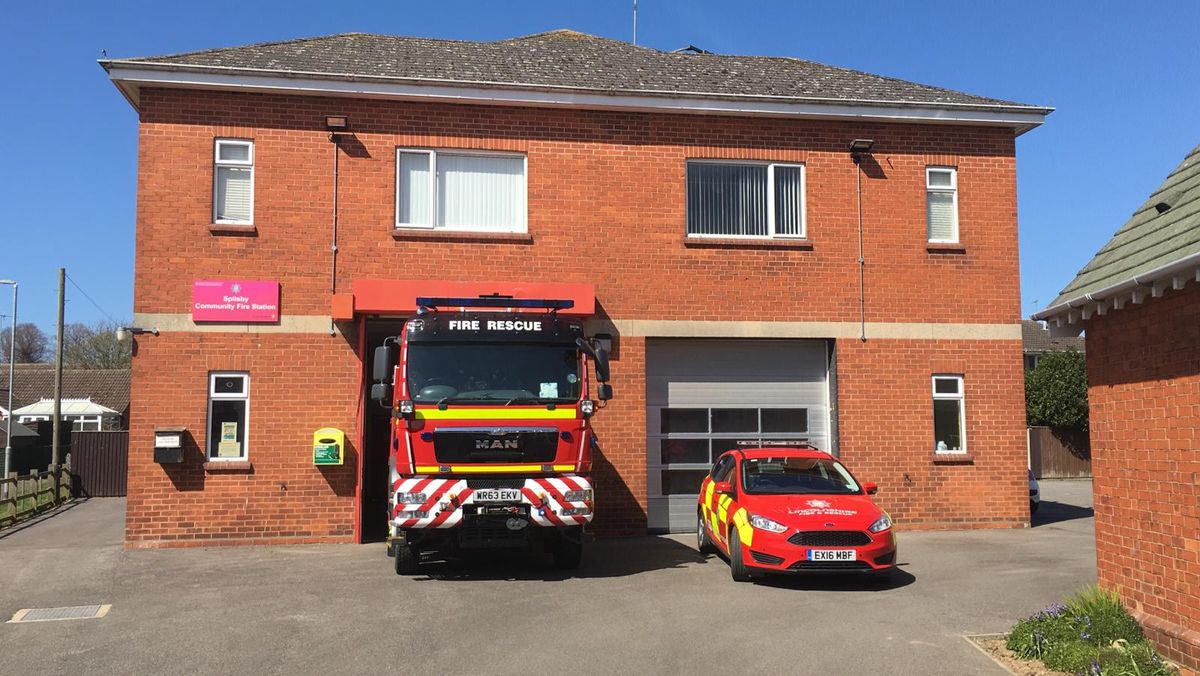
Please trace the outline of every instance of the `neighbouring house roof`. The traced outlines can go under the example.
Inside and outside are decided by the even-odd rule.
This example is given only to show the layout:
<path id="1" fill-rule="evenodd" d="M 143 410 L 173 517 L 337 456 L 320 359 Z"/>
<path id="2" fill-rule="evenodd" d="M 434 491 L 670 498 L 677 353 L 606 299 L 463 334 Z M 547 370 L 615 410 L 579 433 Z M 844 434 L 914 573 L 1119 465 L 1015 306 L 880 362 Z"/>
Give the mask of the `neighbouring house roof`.
<path id="1" fill-rule="evenodd" d="M 1028 354 L 1039 354 L 1049 352 L 1067 350 L 1085 351 L 1085 341 L 1083 337 L 1074 336 L 1062 337 L 1055 337 L 1041 322 L 1033 320 L 1022 320 L 1022 329 L 1023 351 Z"/>
<path id="2" fill-rule="evenodd" d="M 62 394 L 64 399 L 88 399 L 123 415 L 128 411 L 130 398 L 130 369 L 82 369 L 64 368 Z M 54 369 L 52 364 L 16 364 L 15 369 L 15 387 L 13 393 L 13 405 L 16 413 L 23 407 L 54 396 Z M 7 404 L 8 368 L 0 368 L 0 398 Z"/>
<path id="3" fill-rule="evenodd" d="M 65 416 L 113 416 L 120 415 L 117 411 L 94 402 L 86 398 L 63 398 L 60 402 L 60 415 Z M 46 398 L 31 404 L 15 409 L 13 413 L 16 417 L 33 415 L 42 416 L 52 415 L 54 411 L 54 399 Z"/>
<path id="4" fill-rule="evenodd" d="M 456 87 L 448 99 L 473 102 L 461 89 L 517 90 L 570 93 L 575 100 L 559 102 L 588 108 L 582 93 L 602 93 L 610 105 L 629 104 L 625 97 L 675 100 L 659 104 L 681 110 L 689 107 L 682 98 L 912 108 L 975 111 L 974 119 L 996 123 L 1008 114 L 1021 132 L 1038 125 L 1051 108 L 1007 101 L 794 58 L 665 51 L 568 30 L 555 31 L 495 41 L 469 41 L 358 33 L 349 33 L 167 55 L 99 61 L 136 107 L 139 86 L 235 87 L 231 78 L 259 78 L 239 83 L 243 89 L 321 91 L 316 81 L 351 81 L 358 84 L 349 90 L 330 89 L 350 96 L 381 94 L 364 83 L 383 82 Z M 529 96 L 509 102 L 518 105 L 537 105 L 552 100 Z M 501 104 L 494 92 L 484 98 Z"/>
<path id="5" fill-rule="evenodd" d="M 1116 233 L 1077 274 L 1048 308 L 1034 315 L 1035 319 L 1053 320 L 1059 330 L 1077 334 L 1082 328 L 1080 320 L 1111 309 L 1121 309 L 1127 302 L 1140 303 L 1146 295 L 1159 296 L 1169 287 L 1180 288 L 1189 280 L 1200 280 L 1200 146 L 1196 146 Z"/>

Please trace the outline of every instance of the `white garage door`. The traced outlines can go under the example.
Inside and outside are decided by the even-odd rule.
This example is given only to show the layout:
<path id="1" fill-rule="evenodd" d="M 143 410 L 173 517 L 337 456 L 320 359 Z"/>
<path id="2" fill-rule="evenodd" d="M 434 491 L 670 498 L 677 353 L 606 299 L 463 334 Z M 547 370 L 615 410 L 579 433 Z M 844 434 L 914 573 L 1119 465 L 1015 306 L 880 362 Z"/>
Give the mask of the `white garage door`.
<path id="1" fill-rule="evenodd" d="M 649 529 L 659 531 L 688 531 L 696 529 L 696 498 L 700 484 L 715 458 L 741 441 L 805 439 L 820 449 L 830 449 L 828 358 L 825 340 L 676 340 L 654 339 L 647 341 L 646 368 Z"/>

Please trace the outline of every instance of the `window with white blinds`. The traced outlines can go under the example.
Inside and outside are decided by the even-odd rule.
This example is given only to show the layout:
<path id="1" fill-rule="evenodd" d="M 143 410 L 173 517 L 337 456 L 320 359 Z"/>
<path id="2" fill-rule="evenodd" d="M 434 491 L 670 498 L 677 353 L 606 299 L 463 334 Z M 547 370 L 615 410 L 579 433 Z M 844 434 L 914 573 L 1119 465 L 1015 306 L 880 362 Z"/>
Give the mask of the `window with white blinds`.
<path id="1" fill-rule="evenodd" d="M 494 232 L 525 232 L 527 227 L 526 188 L 526 162 L 524 156 L 507 154 L 400 149 L 397 155 L 397 227 L 441 228 L 451 230 Z"/>
<path id="2" fill-rule="evenodd" d="M 927 217 L 928 241 L 938 243 L 957 243 L 959 238 L 957 202 L 957 169 L 944 167 L 928 167 L 926 172 L 927 184 Z"/>
<path id="3" fill-rule="evenodd" d="M 213 213 L 214 223 L 239 224 L 252 224 L 253 218 L 254 142 L 245 140 L 218 139 L 215 143 Z"/>
<path id="4" fill-rule="evenodd" d="M 687 164 L 687 233 L 694 237 L 739 237 L 744 238 L 805 237 L 805 178 L 803 165 L 694 161 Z"/>

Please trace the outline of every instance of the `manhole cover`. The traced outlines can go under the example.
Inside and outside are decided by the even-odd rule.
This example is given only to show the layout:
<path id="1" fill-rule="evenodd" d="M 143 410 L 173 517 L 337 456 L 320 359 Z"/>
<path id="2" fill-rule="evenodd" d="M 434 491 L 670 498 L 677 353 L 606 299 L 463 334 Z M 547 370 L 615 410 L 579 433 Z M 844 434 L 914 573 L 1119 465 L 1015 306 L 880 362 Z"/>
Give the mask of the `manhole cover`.
<path id="1" fill-rule="evenodd" d="M 96 619 L 104 617 L 111 608 L 110 604 L 97 605 L 47 608 L 22 609 L 16 612 L 9 623 L 70 620 Z"/>

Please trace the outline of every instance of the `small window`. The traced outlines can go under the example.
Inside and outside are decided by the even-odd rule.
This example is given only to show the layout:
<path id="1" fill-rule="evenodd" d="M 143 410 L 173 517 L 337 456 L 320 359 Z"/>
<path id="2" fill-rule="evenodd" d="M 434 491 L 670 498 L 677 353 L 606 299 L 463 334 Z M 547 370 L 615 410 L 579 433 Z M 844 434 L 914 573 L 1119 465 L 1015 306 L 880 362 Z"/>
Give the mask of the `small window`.
<path id="1" fill-rule="evenodd" d="M 526 158 L 522 155 L 495 153 L 399 149 L 397 155 L 396 228 L 430 228 L 465 231 L 522 233 L 527 231 L 526 180 Z"/>
<path id="2" fill-rule="evenodd" d="M 230 224 L 251 224 L 253 220 L 254 146 L 253 141 L 218 139 L 215 146 L 214 174 L 213 217 L 215 223 Z"/>
<path id="3" fill-rule="evenodd" d="M 935 375 L 933 379 L 933 403 L 935 446 L 935 451 L 941 453 L 966 453 L 965 432 L 965 420 L 963 379 L 962 375 Z"/>
<path id="4" fill-rule="evenodd" d="M 1039 356 L 1035 354 L 1029 354 L 1024 356 L 1025 364 L 1025 371 L 1031 371 L 1036 369 L 1039 360 Z"/>
<path id="5" fill-rule="evenodd" d="M 806 237 L 805 194 L 805 166 L 796 164 L 742 163 L 714 161 L 693 161 L 687 163 L 687 233 L 689 237 L 802 238 Z"/>
<path id="6" fill-rule="evenodd" d="M 249 375 L 244 373 L 211 373 L 209 383 L 209 428 L 207 453 L 209 458 L 216 460 L 244 460 L 247 456 L 248 444 L 249 394 Z"/>
<path id="7" fill-rule="evenodd" d="M 927 215 L 928 241 L 936 243 L 957 243 L 959 239 L 957 199 L 957 172 L 955 168 L 939 167 L 928 167 L 926 171 L 927 185 Z"/>

